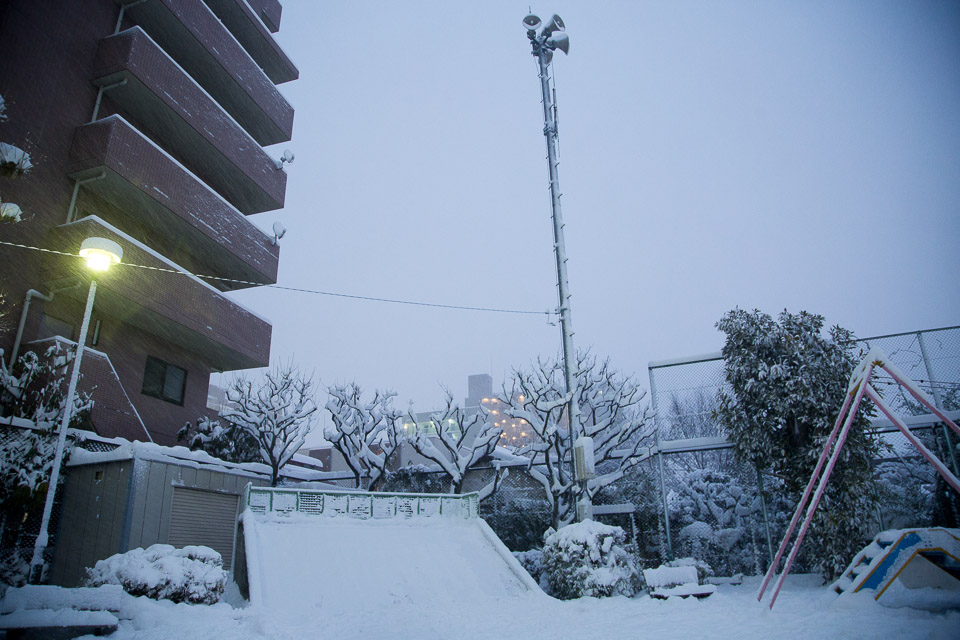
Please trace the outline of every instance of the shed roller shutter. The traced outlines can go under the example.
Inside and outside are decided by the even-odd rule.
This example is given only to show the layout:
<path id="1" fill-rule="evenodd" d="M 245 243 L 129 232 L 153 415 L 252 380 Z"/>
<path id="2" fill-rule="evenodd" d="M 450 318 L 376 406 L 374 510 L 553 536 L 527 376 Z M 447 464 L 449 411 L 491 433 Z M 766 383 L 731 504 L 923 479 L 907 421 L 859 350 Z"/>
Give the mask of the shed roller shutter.
<path id="1" fill-rule="evenodd" d="M 174 487 L 168 543 L 179 548 L 190 545 L 203 545 L 218 551 L 222 556 L 224 570 L 230 570 L 231 565 L 238 504 L 238 496 L 184 488 Z"/>

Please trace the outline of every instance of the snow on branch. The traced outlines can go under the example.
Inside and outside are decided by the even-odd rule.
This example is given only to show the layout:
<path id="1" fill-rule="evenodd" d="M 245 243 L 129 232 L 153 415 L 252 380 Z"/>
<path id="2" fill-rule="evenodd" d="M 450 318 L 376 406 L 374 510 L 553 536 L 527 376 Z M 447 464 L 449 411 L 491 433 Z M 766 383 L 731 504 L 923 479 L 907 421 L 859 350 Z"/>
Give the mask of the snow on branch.
<path id="1" fill-rule="evenodd" d="M 535 441 L 520 448 L 516 452 L 530 458 L 529 474 L 544 486 L 553 512 L 553 527 L 559 527 L 574 520 L 576 502 L 581 492 L 571 473 L 572 441 L 566 407 L 574 393 L 581 409 L 575 434 L 593 437 L 597 476 L 588 483 L 587 490 L 592 497 L 604 487 L 621 478 L 625 471 L 640 461 L 654 430 L 649 409 L 642 405 L 646 395 L 632 378 L 624 376 L 612 368 L 608 360 L 600 362 L 588 352 L 580 352 L 576 358 L 575 387 L 570 394 L 565 389 L 562 362 L 538 360 L 535 366 L 528 370 L 515 370 L 510 388 L 503 391 L 504 415 L 524 420 L 536 435 Z"/>
<path id="2" fill-rule="evenodd" d="M 277 485 L 280 471 L 302 446 L 312 426 L 313 416 L 317 408 L 314 400 L 312 378 L 305 375 L 291 363 L 266 373 L 257 384 L 242 377 L 235 380 L 226 391 L 228 403 L 220 414 L 222 418 L 240 427 L 256 440 L 262 460 L 272 468 L 272 487 Z"/>
<path id="3" fill-rule="evenodd" d="M 445 408 L 432 414 L 430 418 L 436 429 L 436 433 L 425 429 L 418 429 L 406 440 L 417 453 L 438 465 L 450 479 L 452 493 L 461 493 L 465 476 L 468 470 L 480 462 L 491 457 L 498 445 L 503 430 L 488 419 L 488 412 L 480 406 L 476 413 L 468 414 L 454 403 L 452 394 L 447 389 Z M 503 477 L 501 467 L 495 463 L 497 471 L 492 482 L 480 492 L 482 498 L 488 497 L 497 489 Z M 410 413 L 409 419 L 414 425 L 418 423 L 416 416 Z"/>
<path id="4" fill-rule="evenodd" d="M 364 475 L 368 478 L 368 489 L 376 491 L 386 479 L 387 468 L 399 445 L 399 434 L 397 422 L 401 419 L 401 413 L 393 408 L 392 403 L 396 393 L 377 390 L 369 402 L 363 401 L 361 388 L 355 383 L 329 387 L 326 408 L 331 417 L 332 425 L 324 428 L 324 436 L 342 456 L 354 476 L 356 488 L 361 488 Z"/>

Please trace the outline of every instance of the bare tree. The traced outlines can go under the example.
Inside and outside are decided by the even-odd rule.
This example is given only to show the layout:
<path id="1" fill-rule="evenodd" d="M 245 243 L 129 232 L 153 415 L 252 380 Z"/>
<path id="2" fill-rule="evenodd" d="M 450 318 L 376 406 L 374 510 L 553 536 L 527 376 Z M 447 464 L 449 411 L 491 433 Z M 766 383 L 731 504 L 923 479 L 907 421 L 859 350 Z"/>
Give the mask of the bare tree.
<path id="1" fill-rule="evenodd" d="M 342 456 L 354 475 L 356 488 L 361 488 L 363 476 L 368 476 L 368 489 L 376 491 L 386 479 L 387 466 L 399 447 L 399 434 L 397 423 L 402 414 L 393 408 L 392 400 L 396 393 L 377 390 L 370 402 L 362 401 L 362 389 L 355 383 L 330 387 L 326 409 L 330 413 L 333 424 L 325 428 L 324 436 Z"/>
<path id="2" fill-rule="evenodd" d="M 312 394 L 313 382 L 291 363 L 266 373 L 257 385 L 245 378 L 237 378 L 226 392 L 228 403 L 221 412 L 221 417 L 241 428 L 256 440 L 262 460 L 272 468 L 272 486 L 277 486 L 280 471 L 302 445 L 312 426 L 312 417 L 317 408 Z"/>
<path id="3" fill-rule="evenodd" d="M 648 409 L 639 407 L 646 394 L 632 379 L 611 368 L 608 359 L 600 362 L 587 351 L 576 356 L 575 388 L 580 408 L 580 424 L 574 429 L 577 436 L 588 436 L 593 438 L 597 475 L 586 484 L 591 498 L 604 487 L 622 478 L 624 472 L 643 459 L 653 427 Z M 502 399 L 504 415 L 525 420 L 538 436 L 536 441 L 519 448 L 516 453 L 529 457 L 529 473 L 543 485 L 551 506 L 553 527 L 557 528 L 571 522 L 575 515 L 574 506 L 582 490 L 571 475 L 572 442 L 565 406 L 571 395 L 564 390 L 562 362 L 538 360 L 536 367 L 528 371 L 515 370 L 509 392 L 505 385 Z"/>
<path id="4" fill-rule="evenodd" d="M 430 416 L 436 427 L 436 435 L 420 428 L 406 440 L 415 451 L 437 465 L 450 479 L 451 491 L 456 494 L 461 493 L 464 479 L 468 470 L 484 460 L 489 460 L 495 452 L 503 430 L 488 420 L 487 412 L 481 407 L 477 413 L 469 415 L 454 403 L 452 394 L 446 390 L 446 407 Z M 495 463 L 496 473 L 494 479 L 479 492 L 481 500 L 493 494 L 497 489 L 506 471 Z M 417 418 L 411 413 L 408 418 L 416 425 Z"/>

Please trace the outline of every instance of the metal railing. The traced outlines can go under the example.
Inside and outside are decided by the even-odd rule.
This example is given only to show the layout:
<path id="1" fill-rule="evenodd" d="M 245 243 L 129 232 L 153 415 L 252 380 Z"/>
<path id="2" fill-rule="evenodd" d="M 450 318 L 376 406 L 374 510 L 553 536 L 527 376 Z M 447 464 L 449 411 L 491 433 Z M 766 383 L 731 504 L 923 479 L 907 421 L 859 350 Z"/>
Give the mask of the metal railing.
<path id="1" fill-rule="evenodd" d="M 251 484 L 246 487 L 243 503 L 247 509 L 258 514 L 300 514 L 329 517 L 348 517 L 360 519 L 426 518 L 437 517 L 471 520 L 478 517 L 478 493 L 452 494 L 377 493 L 354 491 L 337 491 L 308 489 L 255 487 Z"/>

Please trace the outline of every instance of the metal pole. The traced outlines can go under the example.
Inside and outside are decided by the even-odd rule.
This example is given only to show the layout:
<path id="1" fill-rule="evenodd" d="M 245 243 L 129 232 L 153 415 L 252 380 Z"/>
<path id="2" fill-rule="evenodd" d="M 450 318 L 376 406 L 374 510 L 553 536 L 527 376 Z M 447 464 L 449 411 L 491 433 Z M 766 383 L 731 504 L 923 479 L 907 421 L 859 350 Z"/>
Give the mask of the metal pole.
<path id="1" fill-rule="evenodd" d="M 63 411 L 51 474 L 47 489 L 40 531 L 36 539 L 34 551 L 31 562 L 29 575 L 31 583 L 38 583 L 42 577 L 43 555 L 48 543 L 48 532 L 65 446 L 68 427 L 73 414 L 73 404 L 79 377 L 81 362 L 84 351 L 97 285 L 96 280 L 92 278 L 90 286 L 67 393 L 64 403 Z"/>
<path id="2" fill-rule="evenodd" d="M 562 337 L 563 366 L 566 390 L 571 396 L 568 406 L 571 478 L 576 478 L 573 450 L 573 445 L 579 430 L 579 409 L 576 393 L 575 375 L 573 367 L 574 352 L 572 344 L 573 332 L 570 305 L 569 285 L 567 275 L 564 235 L 564 225 L 561 210 L 558 173 L 556 108 L 550 88 L 548 67 L 553 51 L 544 44 L 545 36 L 530 36 L 533 49 L 533 55 L 537 58 L 541 85 L 544 120 L 544 132 L 546 143 L 551 201 L 560 321 Z M 581 485 L 581 497 L 589 502 L 589 494 L 587 490 L 587 480 L 582 480 Z"/>
<path id="3" fill-rule="evenodd" d="M 930 360 L 927 351 L 923 332 L 917 332 L 918 339 L 922 357 L 931 386 L 932 394 L 938 409 L 945 411 L 943 400 L 935 378 Z M 949 453 L 953 470 L 955 476 L 960 476 L 960 467 L 958 464 L 955 448 L 952 443 L 950 433 L 946 425 L 941 422 L 941 426 L 947 449 Z"/>
<path id="4" fill-rule="evenodd" d="M 663 453 L 659 449 L 659 436 L 658 438 L 658 455 L 661 495 L 662 505 L 664 516 L 664 524 L 668 555 L 668 560 L 674 560 L 674 554 L 670 530 L 669 515 L 664 479 Z"/>
<path id="5" fill-rule="evenodd" d="M 774 556 L 767 509 L 766 504 L 762 474 L 759 467 L 755 467 L 756 471 L 759 493 L 761 501 L 762 513 L 768 550 L 769 558 L 771 565 L 774 563 Z"/>
<path id="6" fill-rule="evenodd" d="M 656 431 L 656 443 L 660 482 L 662 511 L 664 515 L 663 522 L 668 554 L 668 560 L 673 560 L 674 556 L 671 538 L 666 490 L 665 491 L 663 456 L 661 449 L 661 427 L 659 415 L 657 389 L 655 382 L 655 378 L 652 367 L 648 366 L 648 376 L 650 387 L 651 403 Z"/>

